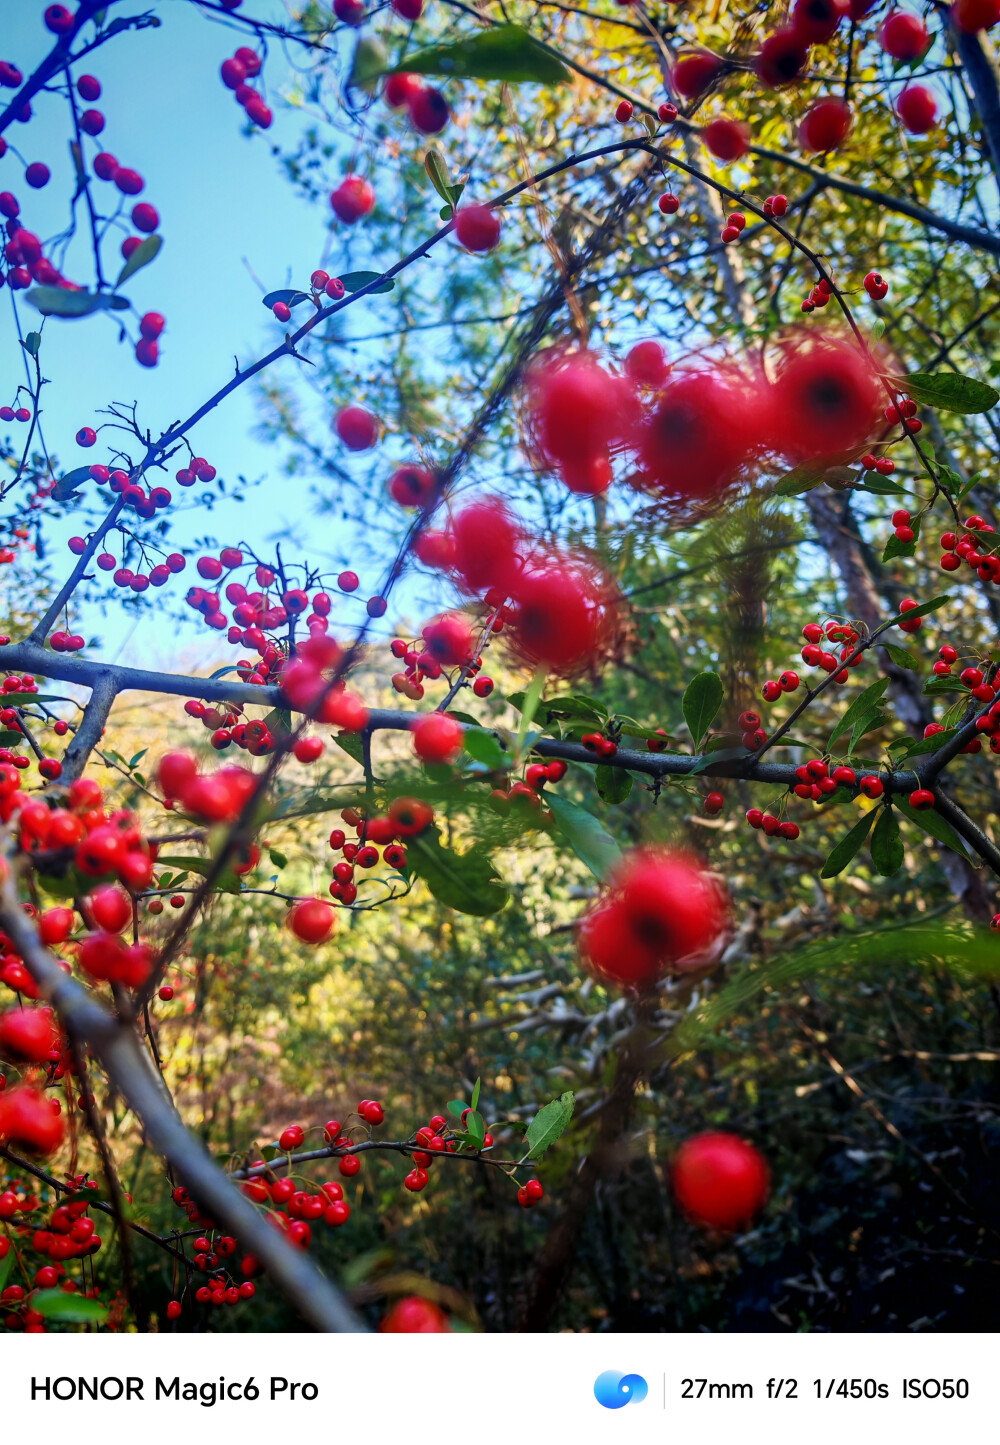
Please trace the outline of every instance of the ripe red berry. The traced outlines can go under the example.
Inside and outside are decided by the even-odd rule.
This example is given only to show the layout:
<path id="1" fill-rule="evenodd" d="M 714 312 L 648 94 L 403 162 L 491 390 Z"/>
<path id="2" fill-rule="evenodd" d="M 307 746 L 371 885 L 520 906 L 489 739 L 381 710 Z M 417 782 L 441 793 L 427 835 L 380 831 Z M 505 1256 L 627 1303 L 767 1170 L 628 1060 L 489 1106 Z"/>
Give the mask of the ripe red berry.
<path id="1" fill-rule="evenodd" d="M 725 1133 L 706 1133 L 688 1141 L 678 1150 L 671 1167 L 671 1184 L 679 1204 L 691 1221 L 716 1229 L 729 1232 L 749 1226 L 765 1204 L 769 1188 L 769 1171 L 765 1160 L 758 1150 L 738 1136 Z"/>
<path id="2" fill-rule="evenodd" d="M 910 806 L 917 810 L 931 809 L 934 805 L 935 799 L 932 791 L 925 788 L 919 788 L 910 793 L 909 798 Z"/>
<path id="3" fill-rule="evenodd" d="M 895 103 L 896 112 L 906 129 L 911 133 L 920 135 L 925 134 L 933 128 L 936 122 L 938 109 L 936 97 L 928 87 L 917 84 L 912 84 L 905 87 L 898 96 Z"/>
<path id="4" fill-rule="evenodd" d="M 287 915 L 288 925 L 291 930 L 301 941 L 313 945 L 326 941 L 333 932 L 336 922 L 336 912 L 331 905 L 319 899 L 311 898 L 297 903 Z"/>
<path id="5" fill-rule="evenodd" d="M 930 37 L 924 23 L 916 16 L 911 13 L 897 10 L 890 13 L 879 28 L 878 39 L 883 50 L 896 60 L 911 61 L 920 57 L 930 44 Z"/>
<path id="6" fill-rule="evenodd" d="M 678 211 L 680 204 L 679 198 L 673 192 L 668 192 L 659 198 L 658 207 L 662 213 L 670 215 L 674 214 Z"/>
<path id="7" fill-rule="evenodd" d="M 460 723 L 442 713 L 431 713 L 420 718 L 411 725 L 414 736 L 414 751 L 424 762 L 437 763 L 452 762 L 461 750 L 465 731 Z"/>
<path id="8" fill-rule="evenodd" d="M 485 253 L 493 250 L 499 243 L 502 225 L 500 215 L 487 205 L 464 205 L 457 210 L 454 222 L 456 238 L 465 249 L 474 253 Z"/>
<path id="9" fill-rule="evenodd" d="M 615 112 L 615 117 L 618 122 L 622 123 L 626 123 L 632 119 L 634 110 L 633 103 L 626 99 L 624 99 L 619 102 Z"/>
<path id="10" fill-rule="evenodd" d="M 841 99 L 829 98 L 814 102 L 798 125 L 798 142 L 804 150 L 812 152 L 827 152 L 837 149 L 847 137 L 853 124 L 853 114 L 850 106 Z"/>
<path id="11" fill-rule="evenodd" d="M 340 410 L 335 419 L 335 429 L 342 442 L 352 451 L 361 451 L 368 450 L 376 444 L 380 433 L 380 423 L 374 415 L 360 406 L 352 405 Z"/>
<path id="12" fill-rule="evenodd" d="M 375 193 L 369 182 L 356 175 L 348 175 L 330 195 L 330 204 L 340 220 L 351 225 L 371 212 L 375 205 Z"/>

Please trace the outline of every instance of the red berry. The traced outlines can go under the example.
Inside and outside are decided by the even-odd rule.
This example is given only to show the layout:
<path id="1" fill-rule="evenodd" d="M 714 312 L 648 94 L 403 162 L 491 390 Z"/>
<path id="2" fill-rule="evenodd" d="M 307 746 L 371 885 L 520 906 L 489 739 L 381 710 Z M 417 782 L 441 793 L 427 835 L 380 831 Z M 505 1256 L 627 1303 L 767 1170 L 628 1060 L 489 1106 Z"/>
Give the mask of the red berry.
<path id="1" fill-rule="evenodd" d="M 752 1145 L 735 1135 L 723 1133 L 707 1133 L 690 1140 L 681 1146 L 671 1166 L 671 1183 L 678 1202 L 687 1216 L 694 1222 L 727 1232 L 748 1227 L 766 1202 L 769 1186 L 769 1171 L 763 1156 Z"/>

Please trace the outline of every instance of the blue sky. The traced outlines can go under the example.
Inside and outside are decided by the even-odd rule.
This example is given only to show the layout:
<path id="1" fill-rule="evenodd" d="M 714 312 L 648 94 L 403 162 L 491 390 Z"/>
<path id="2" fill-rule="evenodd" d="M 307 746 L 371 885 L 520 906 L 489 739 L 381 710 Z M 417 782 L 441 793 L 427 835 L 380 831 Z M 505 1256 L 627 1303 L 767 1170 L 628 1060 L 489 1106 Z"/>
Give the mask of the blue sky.
<path id="1" fill-rule="evenodd" d="M 65 469 L 102 458 L 102 446 L 82 452 L 73 439 L 80 425 L 97 425 L 108 401 L 137 402 L 139 422 L 157 435 L 174 420 L 184 417 L 232 375 L 234 355 L 246 364 L 278 342 L 283 331 L 261 304 L 259 282 L 269 289 L 305 282 L 324 254 L 330 211 L 299 199 L 270 152 L 273 144 L 293 146 L 304 122 L 303 112 L 280 98 L 294 89 L 291 68 L 280 48 L 273 49 L 264 74 L 275 120 L 271 130 L 248 139 L 242 132 L 243 113 L 219 78 L 219 64 L 248 38 L 240 29 L 210 22 L 191 3 L 163 0 L 155 6 L 163 27 L 118 35 L 80 67 L 98 76 L 105 91 L 97 104 L 108 119 L 99 144 L 146 177 L 144 198 L 158 207 L 164 246 L 156 261 L 123 287 L 139 311 L 159 310 L 168 318 L 157 369 L 141 368 L 109 318 L 47 323 L 43 345 L 43 424 L 46 443 Z M 0 187 L 19 194 L 24 224 L 45 238 L 64 228 L 72 186 L 66 101 L 55 94 L 39 96 L 30 125 L 14 124 L 7 137 L 27 161 L 44 160 L 53 176 L 44 191 L 29 191 L 13 148 L 0 162 Z M 281 451 L 253 437 L 256 415 L 253 383 L 248 383 L 198 425 L 191 444 L 226 476 L 256 478 L 280 472 Z M 178 534 L 188 540 L 208 530 L 260 544 L 289 516 L 309 509 L 308 478 L 283 478 L 249 493 L 243 505 L 218 508 L 209 519 L 195 512 L 178 518 Z M 167 662 L 172 651 L 206 637 L 199 627 L 164 640 L 162 621 L 154 616 L 136 626 L 111 617 L 86 619 L 106 641 L 106 655 L 122 647 L 121 660 Z M 51 45 L 40 18 L 45 5 L 34 1 L 6 8 L 0 51 L 29 74 Z M 5 362 L 0 381 L 5 392 L 24 377 L 11 374 L 13 327 L 8 298 L 0 312 Z M 78 236 L 63 269 L 84 285 L 93 279 L 88 246 Z M 254 16 L 281 21 L 283 6 L 256 0 Z M 97 182 L 97 195 L 111 204 L 115 193 L 111 184 Z M 207 652 L 230 656 L 226 642 L 215 637 Z M 285 361 L 274 370 L 289 380 L 295 363 Z M 38 319 L 22 299 L 22 325 Z M 375 591 L 376 577 L 362 577 L 362 587 Z M 68 553 L 55 553 L 60 570 Z M 341 544 L 342 529 L 327 547 Z"/>

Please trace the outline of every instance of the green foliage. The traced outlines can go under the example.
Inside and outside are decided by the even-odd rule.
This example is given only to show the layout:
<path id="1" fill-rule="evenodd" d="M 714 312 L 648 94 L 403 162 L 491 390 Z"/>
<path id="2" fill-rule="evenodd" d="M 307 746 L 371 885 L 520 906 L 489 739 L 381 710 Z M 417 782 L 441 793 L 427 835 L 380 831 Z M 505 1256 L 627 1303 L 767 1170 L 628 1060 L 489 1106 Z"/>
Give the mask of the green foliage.
<path id="1" fill-rule="evenodd" d="M 504 908 L 510 896 L 490 858 L 476 847 L 461 855 L 442 844 L 438 828 L 431 826 L 409 841 L 407 856 L 407 869 L 425 882 L 436 899 L 459 912 L 480 916 L 489 916 Z"/>
<path id="2" fill-rule="evenodd" d="M 722 705 L 724 694 L 722 681 L 716 672 L 709 670 L 700 673 L 692 679 L 686 688 L 682 700 L 682 711 L 696 748 L 700 747 Z"/>
<path id="3" fill-rule="evenodd" d="M 572 1091 L 565 1091 L 559 1099 L 553 1099 L 541 1108 L 532 1120 L 527 1129 L 525 1140 L 527 1146 L 526 1157 L 536 1160 L 558 1140 L 570 1125 L 575 1105 L 575 1097 Z"/>
<path id="4" fill-rule="evenodd" d="M 549 87 L 561 84 L 569 79 L 568 71 L 558 57 L 519 26 L 507 24 L 482 30 L 454 43 L 433 46 L 405 55 L 395 69 L 413 73 L 456 79 L 467 78 L 508 83 L 533 83 Z"/>

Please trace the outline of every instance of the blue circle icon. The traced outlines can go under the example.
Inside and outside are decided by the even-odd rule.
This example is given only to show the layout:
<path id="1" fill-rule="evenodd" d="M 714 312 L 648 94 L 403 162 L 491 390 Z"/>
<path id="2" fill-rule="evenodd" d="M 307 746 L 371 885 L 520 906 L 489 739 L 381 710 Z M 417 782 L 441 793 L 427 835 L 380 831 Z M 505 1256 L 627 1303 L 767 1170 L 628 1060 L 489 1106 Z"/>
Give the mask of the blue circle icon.
<path id="1" fill-rule="evenodd" d="M 638 1403 L 645 1399 L 649 1389 L 644 1378 L 637 1374 L 623 1374 L 617 1371 L 605 1371 L 598 1376 L 594 1384 L 594 1394 L 600 1404 L 609 1409 L 617 1409 L 630 1403 Z"/>

